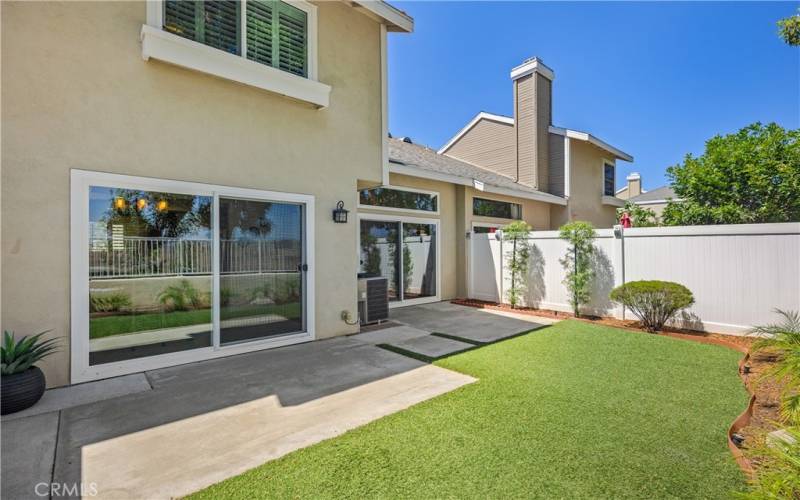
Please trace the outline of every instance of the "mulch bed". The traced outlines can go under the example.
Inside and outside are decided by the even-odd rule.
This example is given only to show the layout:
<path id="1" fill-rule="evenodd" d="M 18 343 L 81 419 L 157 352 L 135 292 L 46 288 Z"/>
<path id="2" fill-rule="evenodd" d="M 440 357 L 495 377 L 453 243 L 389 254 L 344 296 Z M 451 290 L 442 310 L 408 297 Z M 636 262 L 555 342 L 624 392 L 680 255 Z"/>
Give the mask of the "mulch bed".
<path id="1" fill-rule="evenodd" d="M 782 382 L 764 374 L 775 364 L 775 356 L 768 353 L 749 353 L 755 338 L 674 328 L 666 328 L 659 334 L 691 341 L 721 345 L 743 352 L 745 356 L 740 363 L 740 376 L 751 397 L 750 405 L 734 422 L 729 430 L 729 446 L 740 467 L 751 478 L 762 459 L 760 454 L 766 444 L 766 434 L 782 427 L 779 414 L 782 386 Z M 555 319 L 573 318 L 572 314 L 558 311 L 530 308 L 512 308 L 506 304 L 470 299 L 454 299 L 452 303 L 466 306 Z M 574 319 L 643 333 L 647 333 L 637 320 L 623 320 L 606 317 L 582 317 Z M 744 437 L 743 445 L 736 447 L 730 437 L 734 432 Z"/>

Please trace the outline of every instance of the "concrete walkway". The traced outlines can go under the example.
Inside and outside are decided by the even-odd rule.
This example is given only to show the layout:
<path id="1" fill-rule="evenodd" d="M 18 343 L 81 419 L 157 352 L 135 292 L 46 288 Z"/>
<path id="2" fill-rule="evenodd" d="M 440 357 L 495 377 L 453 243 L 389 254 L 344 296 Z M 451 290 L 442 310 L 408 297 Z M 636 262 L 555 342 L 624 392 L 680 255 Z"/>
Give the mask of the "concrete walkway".
<path id="1" fill-rule="evenodd" d="M 473 382 L 473 378 L 401 356 L 351 338 L 340 338 L 146 372 L 151 389 L 27 417 L 2 420 L 2 497 L 12 499 L 37 498 L 35 488 L 38 482 L 83 486 L 87 496 L 95 498 L 168 498 L 188 494 L 292 451 L 338 435 L 373 420 Z"/>
<path id="2" fill-rule="evenodd" d="M 517 335 L 521 333 L 539 328 L 551 323 L 544 318 L 512 314 L 493 314 L 488 311 L 476 308 L 458 305 L 447 302 L 439 302 L 427 304 L 393 309 L 390 313 L 390 319 L 407 325 L 416 329 L 460 338 L 472 343 L 481 344 L 494 342 Z"/>
<path id="3" fill-rule="evenodd" d="M 458 305 L 446 302 L 395 308 L 390 311 L 390 320 L 398 325 L 352 336 L 356 340 L 381 346 L 392 351 L 430 361 L 468 350 L 478 346 L 506 339 L 556 322 L 547 318 L 487 310 Z"/>

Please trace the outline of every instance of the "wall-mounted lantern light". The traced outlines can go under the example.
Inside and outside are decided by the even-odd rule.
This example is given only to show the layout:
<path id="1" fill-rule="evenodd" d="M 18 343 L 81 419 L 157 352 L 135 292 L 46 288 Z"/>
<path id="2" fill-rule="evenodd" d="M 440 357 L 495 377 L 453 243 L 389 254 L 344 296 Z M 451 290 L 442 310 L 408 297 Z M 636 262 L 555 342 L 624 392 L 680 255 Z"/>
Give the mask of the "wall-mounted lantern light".
<path id="1" fill-rule="evenodd" d="M 344 204 L 341 200 L 337 203 L 336 207 L 333 211 L 333 221 L 336 223 L 347 223 L 348 215 L 349 211 L 344 208 Z"/>

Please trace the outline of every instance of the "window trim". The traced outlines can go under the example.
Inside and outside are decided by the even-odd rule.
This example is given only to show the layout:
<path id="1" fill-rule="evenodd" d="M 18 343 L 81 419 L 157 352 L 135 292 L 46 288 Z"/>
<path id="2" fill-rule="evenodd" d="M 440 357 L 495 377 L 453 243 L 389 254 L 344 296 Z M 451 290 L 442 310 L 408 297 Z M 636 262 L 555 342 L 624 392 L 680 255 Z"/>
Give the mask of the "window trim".
<path id="1" fill-rule="evenodd" d="M 246 32 L 246 15 L 240 16 L 240 55 L 232 54 L 168 32 L 163 30 L 164 0 L 147 0 L 146 24 L 141 27 L 140 38 L 142 45 L 142 58 L 146 61 L 152 58 L 280 94 L 310 103 L 320 108 L 328 107 L 331 87 L 318 81 L 318 21 L 317 6 L 303 0 L 280 0 L 307 13 L 308 33 L 307 58 L 308 77 L 303 77 L 247 59 Z M 242 12 L 246 13 L 246 0 L 242 0 Z"/>
<path id="2" fill-rule="evenodd" d="M 615 197 L 616 193 L 616 181 L 617 175 L 615 162 L 607 159 L 606 157 L 601 160 L 602 167 L 601 174 L 601 196 L 606 197 Z M 605 187 L 605 170 L 606 166 L 611 166 L 613 170 L 613 179 L 612 194 L 606 194 Z"/>
<path id="3" fill-rule="evenodd" d="M 524 220 L 523 213 L 523 203 L 519 203 L 514 201 L 502 200 L 480 196 L 476 196 L 472 195 L 472 206 L 471 211 L 472 217 L 480 217 L 488 219 L 505 220 L 511 221 Z M 475 214 L 474 209 L 475 198 L 478 199 L 503 203 L 515 204 L 519 206 L 519 218 L 509 218 L 485 215 Z"/>
<path id="4" fill-rule="evenodd" d="M 440 204 L 441 200 L 440 193 L 436 191 L 390 185 L 383 185 L 359 189 L 357 193 L 358 199 L 357 209 L 375 210 L 393 212 L 401 212 L 439 216 L 441 209 Z M 360 202 L 360 192 L 364 190 L 382 188 L 421 194 L 431 195 L 436 197 L 436 211 L 430 211 L 415 209 L 410 209 L 372 205 L 365 205 Z"/>
<path id="5" fill-rule="evenodd" d="M 72 384 L 166 367 L 315 340 L 315 273 L 314 268 L 315 244 L 314 239 L 315 199 L 313 195 L 287 193 L 200 183 L 72 169 L 70 183 L 70 320 L 69 347 L 71 364 L 69 380 Z M 311 270 L 305 274 L 305 288 L 306 326 L 304 331 L 273 338 L 225 345 L 219 342 L 218 323 L 219 282 L 218 263 L 218 214 L 212 223 L 212 233 L 214 241 L 212 278 L 214 288 L 212 346 L 97 365 L 89 365 L 90 340 L 89 335 L 89 258 L 89 186 L 106 186 L 214 197 L 214 213 L 219 214 L 219 196 L 304 204 L 305 261 Z"/>
<path id="6" fill-rule="evenodd" d="M 429 303 L 440 302 L 442 297 L 441 288 L 441 271 L 442 267 L 441 256 L 441 224 L 439 219 L 423 218 L 410 216 L 381 214 L 359 213 L 357 217 L 358 223 L 356 243 L 356 264 L 360 260 L 361 250 L 361 220 L 367 220 L 389 222 L 396 222 L 400 223 L 400 231 L 402 231 L 402 224 L 407 223 L 428 224 L 435 225 L 436 229 L 436 295 L 431 297 L 421 297 L 413 299 L 408 299 L 389 302 L 389 309 Z M 403 268 L 401 264 L 399 274 L 400 282 L 403 283 Z"/>

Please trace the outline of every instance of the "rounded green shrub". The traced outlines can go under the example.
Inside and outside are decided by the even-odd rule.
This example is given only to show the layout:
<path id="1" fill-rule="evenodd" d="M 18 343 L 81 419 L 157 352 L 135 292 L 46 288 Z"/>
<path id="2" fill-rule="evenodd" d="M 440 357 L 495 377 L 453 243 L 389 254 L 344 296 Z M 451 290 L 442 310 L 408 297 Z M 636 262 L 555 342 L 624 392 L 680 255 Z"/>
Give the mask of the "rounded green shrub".
<path id="1" fill-rule="evenodd" d="M 656 332 L 661 330 L 666 322 L 670 320 L 678 311 L 694 304 L 694 298 L 690 290 L 681 284 L 664 281 L 650 280 L 648 281 L 635 281 L 627 283 L 613 289 L 610 294 L 611 300 L 621 304 L 632 311 L 648 332 Z"/>

